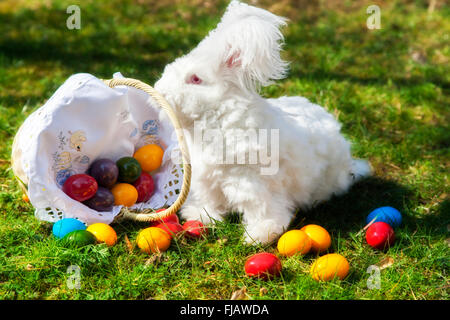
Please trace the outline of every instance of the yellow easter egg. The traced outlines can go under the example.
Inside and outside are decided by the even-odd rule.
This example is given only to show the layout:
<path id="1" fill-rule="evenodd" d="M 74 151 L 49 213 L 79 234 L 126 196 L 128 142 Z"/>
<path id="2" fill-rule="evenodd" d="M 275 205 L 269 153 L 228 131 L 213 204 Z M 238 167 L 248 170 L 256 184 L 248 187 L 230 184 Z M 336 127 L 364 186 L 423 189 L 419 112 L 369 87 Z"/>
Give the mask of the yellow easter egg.
<path id="1" fill-rule="evenodd" d="M 305 232 L 311 240 L 312 243 L 311 248 L 314 252 L 320 253 L 325 251 L 330 247 L 331 243 L 331 239 L 330 235 L 326 229 L 318 225 L 312 224 L 308 225 L 307 225 L 300 229 L 300 230 Z"/>
<path id="2" fill-rule="evenodd" d="M 164 251 L 168 249 L 171 243 L 171 236 L 167 232 L 160 228 L 154 227 L 150 227 L 140 231 L 137 237 L 136 241 L 139 248 L 143 251 L 149 254 Z"/>
<path id="3" fill-rule="evenodd" d="M 103 242 L 107 244 L 108 246 L 112 246 L 116 244 L 117 240 L 117 235 L 115 231 L 112 227 L 107 224 L 103 223 L 95 223 L 87 227 L 86 231 L 90 232 L 94 235 L 98 242 Z"/>
<path id="4" fill-rule="evenodd" d="M 310 270 L 310 273 L 313 279 L 319 281 L 328 281 L 333 279 L 336 277 L 342 280 L 347 276 L 349 272 L 350 266 L 346 258 L 339 254 L 334 253 L 325 255 L 317 259 L 313 264 Z"/>
<path id="5" fill-rule="evenodd" d="M 306 254 L 310 251 L 311 247 L 311 240 L 306 233 L 300 230 L 290 230 L 282 235 L 278 241 L 277 248 L 280 254 L 286 256 L 291 256 L 297 254 Z"/>

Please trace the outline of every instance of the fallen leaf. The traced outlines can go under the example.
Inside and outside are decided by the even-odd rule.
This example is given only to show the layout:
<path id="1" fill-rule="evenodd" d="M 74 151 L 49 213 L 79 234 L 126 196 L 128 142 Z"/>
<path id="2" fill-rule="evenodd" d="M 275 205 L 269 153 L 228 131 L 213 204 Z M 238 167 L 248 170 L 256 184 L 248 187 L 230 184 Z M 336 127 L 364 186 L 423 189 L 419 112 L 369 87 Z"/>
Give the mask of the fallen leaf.
<path id="1" fill-rule="evenodd" d="M 450 198 L 450 195 L 446 193 L 442 193 L 439 197 L 438 199 L 442 200 L 446 200 L 446 199 Z"/>
<path id="2" fill-rule="evenodd" d="M 244 288 L 237 290 L 232 293 L 231 300 L 247 300 L 248 298 L 246 292 L 246 287 L 242 287 Z"/>
<path id="3" fill-rule="evenodd" d="M 422 64 L 426 63 L 427 59 L 425 55 L 421 52 L 417 51 L 413 51 L 411 55 L 412 60 L 418 63 Z"/>
<path id="4" fill-rule="evenodd" d="M 261 287 L 263 288 L 260 288 L 259 293 L 260 291 L 260 296 L 263 296 L 267 294 L 268 292 L 268 291 L 265 287 Z"/>
<path id="5" fill-rule="evenodd" d="M 381 270 L 382 270 L 391 266 L 394 264 L 394 259 L 390 257 L 387 257 L 385 258 L 376 264 L 380 269 Z"/>
<path id="6" fill-rule="evenodd" d="M 156 262 L 160 262 L 161 260 L 161 254 L 159 253 L 157 254 L 153 254 L 149 259 L 148 258 L 144 264 L 144 266 L 147 266 L 155 263 Z"/>
<path id="7" fill-rule="evenodd" d="M 132 243 L 130 241 L 127 235 L 125 233 L 125 238 L 124 236 L 126 246 L 129 253 L 131 253 L 133 251 L 134 247 Z"/>
<path id="8" fill-rule="evenodd" d="M 218 239 L 217 242 L 219 245 L 225 244 L 228 240 L 227 238 L 220 238 L 222 239 Z"/>

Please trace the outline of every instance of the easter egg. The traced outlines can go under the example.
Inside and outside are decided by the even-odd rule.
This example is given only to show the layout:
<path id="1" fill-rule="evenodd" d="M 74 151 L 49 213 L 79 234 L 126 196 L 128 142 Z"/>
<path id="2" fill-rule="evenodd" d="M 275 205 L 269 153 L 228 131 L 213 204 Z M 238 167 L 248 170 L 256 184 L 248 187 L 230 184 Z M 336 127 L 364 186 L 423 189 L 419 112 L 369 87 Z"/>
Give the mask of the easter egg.
<path id="1" fill-rule="evenodd" d="M 155 226 L 156 228 L 160 228 L 168 233 L 171 237 L 172 238 L 178 234 L 179 233 L 183 231 L 183 227 L 179 223 L 173 222 L 163 222 L 156 225 Z"/>
<path id="2" fill-rule="evenodd" d="M 92 233 L 95 237 L 98 242 L 105 243 L 109 246 L 112 246 L 116 244 L 117 240 L 117 235 L 115 231 L 112 227 L 107 224 L 103 223 L 95 223 L 91 225 L 86 229 L 86 230 Z"/>
<path id="3" fill-rule="evenodd" d="M 306 254 L 310 251 L 312 243 L 311 240 L 305 232 L 300 230 L 290 230 L 282 235 L 278 241 L 277 248 L 280 254 L 286 256 L 291 256 L 297 254 Z"/>
<path id="4" fill-rule="evenodd" d="M 382 221 L 373 223 L 367 230 L 366 233 L 366 240 L 368 244 L 372 247 L 376 249 L 382 250 L 387 248 L 395 242 L 395 234 L 393 228 L 388 224 Z"/>
<path id="5" fill-rule="evenodd" d="M 320 253 L 325 251 L 330 247 L 331 243 L 331 239 L 330 235 L 326 229 L 318 225 L 313 224 L 309 224 L 300 229 L 300 230 L 305 232 L 311 240 L 311 250 L 316 251 L 314 252 Z"/>
<path id="6" fill-rule="evenodd" d="M 313 279 L 318 281 L 320 280 L 324 281 L 328 281 L 333 279 L 337 277 L 342 280 L 347 276 L 349 272 L 350 266 L 346 258 L 339 254 L 333 253 L 331 254 L 327 254 L 319 258 L 313 263 L 311 268 L 310 273 Z"/>
<path id="7" fill-rule="evenodd" d="M 140 231 L 137 237 L 136 241 L 139 248 L 143 251 L 149 254 L 158 252 L 165 251 L 170 247 L 171 242 L 171 238 L 169 234 L 165 231 L 160 228 L 153 227 L 149 227 Z"/>
<path id="8" fill-rule="evenodd" d="M 97 191 L 98 187 L 96 180 L 92 177 L 86 174 L 76 174 L 69 177 L 64 183 L 62 188 L 63 192 L 73 199 L 81 202 L 87 200 L 95 195 Z"/>
<path id="9" fill-rule="evenodd" d="M 170 215 L 151 222 L 150 225 L 151 226 L 157 225 L 158 224 L 162 222 L 172 222 L 180 224 L 179 223 L 179 219 L 176 213 L 174 213 Z M 165 210 L 167 209 L 162 208 L 155 211 L 157 213 Z"/>
<path id="10" fill-rule="evenodd" d="M 102 212 L 107 212 L 111 211 L 114 205 L 114 197 L 111 191 L 106 188 L 102 187 L 99 187 L 95 195 L 91 198 L 83 202 L 85 205 L 94 210 Z"/>
<path id="11" fill-rule="evenodd" d="M 159 168 L 161 165 L 164 153 L 163 149 L 159 146 L 155 144 L 150 144 L 144 146 L 140 148 L 135 152 L 133 156 L 139 163 L 144 171 L 150 172 Z"/>
<path id="12" fill-rule="evenodd" d="M 208 233 L 208 229 L 204 226 L 202 222 L 195 220 L 188 220 L 190 221 L 186 221 L 183 225 L 183 232 L 184 230 L 186 236 L 190 238 L 197 238 L 197 239 L 202 237 L 202 235 L 206 235 Z"/>
<path id="13" fill-rule="evenodd" d="M 67 246 L 73 246 L 80 247 L 85 246 L 91 244 L 95 244 L 97 240 L 95 236 L 90 232 L 86 230 L 76 230 L 67 234 L 63 239 L 65 242 Z"/>
<path id="14" fill-rule="evenodd" d="M 400 226 L 402 222 L 402 216 L 400 212 L 396 209 L 392 207 L 387 206 L 385 207 L 381 207 L 374 210 L 367 216 L 366 223 L 368 224 L 374 220 L 374 222 L 384 222 L 390 225 L 392 226 L 390 227 L 396 228 Z"/>
<path id="15" fill-rule="evenodd" d="M 61 239 L 66 235 L 71 232 L 77 230 L 84 230 L 86 229 L 86 225 L 82 222 L 79 220 L 72 218 L 64 218 L 54 223 L 53 227 L 52 228 L 53 235 L 57 238 Z"/>
<path id="16" fill-rule="evenodd" d="M 124 183 L 117 183 L 111 190 L 112 195 L 113 193 L 114 200 L 114 204 L 117 205 L 122 205 L 128 207 L 133 206 L 136 202 L 138 198 L 138 192 L 134 186 L 130 184 Z"/>
<path id="17" fill-rule="evenodd" d="M 119 170 L 115 162 L 109 159 L 98 159 L 92 163 L 89 170 L 89 174 L 97 181 L 98 185 L 109 189 L 112 188 L 117 181 L 119 172 Z"/>
<path id="18" fill-rule="evenodd" d="M 142 172 L 138 179 L 133 183 L 133 184 L 136 189 L 138 193 L 138 197 L 137 202 L 144 202 L 148 201 L 151 197 L 154 191 L 154 181 L 151 175 L 146 172 Z"/>
<path id="19" fill-rule="evenodd" d="M 142 171 L 141 167 L 139 163 L 135 158 L 131 157 L 121 157 L 116 163 L 117 166 L 119 170 L 119 174 L 118 179 L 120 182 L 127 183 L 132 183 L 136 181 L 139 177 L 140 176 Z"/>
<path id="20" fill-rule="evenodd" d="M 253 255 L 247 259 L 244 266 L 245 272 L 248 276 L 257 278 L 266 279 L 277 276 L 281 273 L 282 266 L 281 262 L 278 257 L 273 254 L 265 252 L 261 252 Z"/>

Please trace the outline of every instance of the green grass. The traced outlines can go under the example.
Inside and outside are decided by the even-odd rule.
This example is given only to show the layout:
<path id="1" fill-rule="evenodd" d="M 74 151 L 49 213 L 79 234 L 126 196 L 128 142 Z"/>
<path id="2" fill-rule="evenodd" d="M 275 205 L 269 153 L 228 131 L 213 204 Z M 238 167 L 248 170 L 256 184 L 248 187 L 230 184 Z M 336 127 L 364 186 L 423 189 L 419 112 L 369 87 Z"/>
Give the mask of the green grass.
<path id="1" fill-rule="evenodd" d="M 375 176 L 356 185 L 344 196 L 332 199 L 307 212 L 299 212 L 291 228 L 314 222 L 323 226 L 333 235 L 330 251 L 341 253 L 350 261 L 350 275 L 344 281 L 316 282 L 309 275 L 309 268 L 316 257 L 310 254 L 302 257 L 282 258 L 283 276 L 267 282 L 246 277 L 243 268 L 247 256 L 263 250 L 276 253 L 276 246 L 245 246 L 240 239 L 244 231 L 237 214 L 212 228 L 207 238 L 197 241 L 180 240 L 158 258 L 148 256 L 135 248 L 130 252 L 126 246 L 125 235 L 133 242 L 144 224 L 125 222 L 114 225 L 118 235 L 118 244 L 111 248 L 101 245 L 66 250 L 51 235 L 51 224 L 34 219 L 32 207 L 21 200 L 21 193 L 10 169 L 11 144 L 16 131 L 27 116 L 46 101 L 72 73 L 89 72 L 100 78 L 110 78 L 115 71 L 151 84 L 155 82 L 166 64 L 195 46 L 219 20 L 227 3 L 223 1 L 180 0 L 176 2 L 133 0 L 81 1 L 82 30 L 72 31 L 65 28 L 66 9 L 73 1 L 19 1 L 7 0 L 0 3 L 0 213 L 0 299 L 228 299 L 235 290 L 246 287 L 250 299 L 449 299 L 449 249 L 450 205 L 449 197 L 450 133 L 449 7 L 439 5 L 429 14 L 427 1 L 398 0 L 380 3 L 382 30 L 367 30 L 365 8 L 374 1 L 260 1 L 261 5 L 290 18 L 290 25 L 284 30 L 286 44 L 283 56 L 292 63 L 289 78 L 263 90 L 264 96 L 301 95 L 324 106 L 338 117 L 357 157 L 369 159 L 375 170 Z M 365 242 L 363 233 L 359 233 L 369 212 L 382 205 L 394 206 L 404 214 L 404 225 L 396 231 L 397 243 L 385 252 L 374 251 Z M 388 257 L 395 262 L 381 272 L 381 288 L 369 290 L 367 268 Z M 81 289 L 69 289 L 67 269 L 72 264 L 81 268 Z"/>

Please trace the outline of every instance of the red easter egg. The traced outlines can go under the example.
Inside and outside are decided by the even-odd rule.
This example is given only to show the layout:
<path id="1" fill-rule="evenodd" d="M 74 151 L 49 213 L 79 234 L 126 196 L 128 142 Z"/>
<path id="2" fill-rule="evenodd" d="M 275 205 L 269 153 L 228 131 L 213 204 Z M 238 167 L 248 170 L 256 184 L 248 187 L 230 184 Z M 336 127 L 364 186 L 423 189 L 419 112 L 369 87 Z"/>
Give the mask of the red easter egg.
<path id="1" fill-rule="evenodd" d="M 281 262 L 278 257 L 271 253 L 263 252 L 264 253 L 259 253 L 252 256 L 248 258 L 245 264 L 244 268 L 247 275 L 251 277 L 255 277 L 260 278 L 265 280 L 271 277 L 278 276 L 281 272 L 282 267 Z"/>
<path id="2" fill-rule="evenodd" d="M 171 222 L 179 224 L 179 219 L 176 213 L 174 213 L 170 215 L 161 219 L 159 219 L 150 223 L 150 226 L 155 226 L 158 224 L 165 222 Z M 155 211 L 157 213 L 163 211 L 168 209 L 166 209 L 162 208 Z"/>
<path id="3" fill-rule="evenodd" d="M 69 177 L 65 182 L 62 188 L 63 192 L 73 199 L 81 202 L 89 199 L 93 197 L 96 193 L 98 189 L 98 185 L 96 180 L 92 177 L 86 174 L 76 174 Z"/>
<path id="4" fill-rule="evenodd" d="M 139 177 L 133 184 L 136 189 L 138 192 L 138 198 L 136 202 L 144 202 L 148 201 L 151 197 L 154 191 L 154 181 L 151 175 L 146 172 L 142 171 L 140 176 Z"/>
<path id="5" fill-rule="evenodd" d="M 366 234 L 366 240 L 369 245 L 374 248 L 382 250 L 392 245 L 395 241 L 395 234 L 393 228 L 388 224 L 384 222 L 375 222 L 367 229 Z"/>
<path id="6" fill-rule="evenodd" d="M 172 238 L 180 232 L 183 231 L 183 227 L 179 223 L 173 222 L 163 222 L 156 225 L 155 226 L 155 227 L 160 228 L 167 232 L 171 237 Z"/>
<path id="7" fill-rule="evenodd" d="M 186 236 L 190 237 L 191 238 L 200 238 L 203 234 L 207 234 L 208 232 L 207 228 L 199 221 L 195 220 L 188 220 L 190 221 L 186 221 L 183 225 L 183 229 L 185 232 Z"/>

